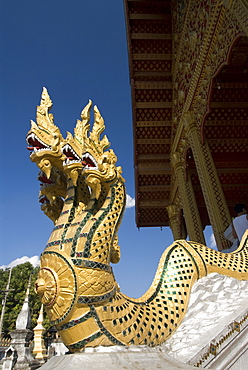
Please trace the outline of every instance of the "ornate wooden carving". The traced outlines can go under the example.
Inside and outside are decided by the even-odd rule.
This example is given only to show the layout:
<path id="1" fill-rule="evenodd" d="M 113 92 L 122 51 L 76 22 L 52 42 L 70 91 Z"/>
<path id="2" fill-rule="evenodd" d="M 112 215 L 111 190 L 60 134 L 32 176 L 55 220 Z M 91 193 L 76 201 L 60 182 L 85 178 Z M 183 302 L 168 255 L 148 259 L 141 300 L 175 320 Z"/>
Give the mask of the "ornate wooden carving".
<path id="1" fill-rule="evenodd" d="M 148 194 L 144 195 L 144 187 L 154 186 L 157 180 L 156 171 L 152 174 L 151 165 L 143 165 L 146 158 L 150 164 L 159 162 L 171 175 L 162 185 L 170 186 L 170 193 L 164 202 L 182 207 L 178 191 L 178 182 L 169 159 L 177 150 L 182 153 L 185 175 L 191 179 L 201 220 L 203 226 L 210 223 L 209 215 L 211 211 L 203 198 L 203 193 L 195 163 L 198 159 L 195 153 L 189 156 L 191 144 L 183 121 L 190 110 L 194 113 L 196 125 L 199 129 L 201 144 L 208 143 L 211 159 L 214 163 L 228 209 L 223 216 L 226 220 L 230 220 L 230 214 L 234 217 L 233 204 L 240 202 L 246 203 L 248 198 L 248 106 L 248 17 L 247 6 L 245 0 L 217 1 L 202 0 L 197 2 L 192 0 L 179 2 L 173 1 L 129 1 L 125 1 L 128 32 L 129 52 L 132 92 L 135 148 L 136 182 L 137 194 L 147 200 L 149 193 L 151 206 L 158 203 L 157 195 L 145 189 Z M 137 201 L 137 226 L 155 225 L 151 212 L 143 212 L 142 203 Z M 139 173 L 141 169 L 144 177 L 145 171 L 149 171 L 149 181 L 141 185 Z M 157 226 L 168 225 L 169 218 L 163 215 L 160 221 L 156 218 Z"/>

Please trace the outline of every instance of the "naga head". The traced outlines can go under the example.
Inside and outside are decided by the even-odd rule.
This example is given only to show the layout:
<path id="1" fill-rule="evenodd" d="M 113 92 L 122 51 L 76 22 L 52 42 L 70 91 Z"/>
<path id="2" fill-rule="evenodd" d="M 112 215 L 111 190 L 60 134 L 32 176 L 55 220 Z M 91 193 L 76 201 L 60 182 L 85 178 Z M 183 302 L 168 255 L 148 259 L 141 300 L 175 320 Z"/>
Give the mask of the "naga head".
<path id="1" fill-rule="evenodd" d="M 106 135 L 104 135 L 102 139 L 100 137 L 105 128 L 104 120 L 99 111 L 97 107 L 98 106 L 94 106 L 94 123 L 91 131 L 88 137 L 87 132 L 88 134 L 89 129 L 89 125 L 87 128 L 84 139 L 84 151 L 82 159 L 84 166 L 83 172 L 86 177 L 94 176 L 104 181 L 112 182 L 117 176 L 117 169 L 115 165 L 117 161 L 117 157 L 112 149 L 108 150 L 110 143 Z M 120 173 L 120 167 L 119 170 Z"/>
<path id="2" fill-rule="evenodd" d="M 49 180 L 51 172 L 53 166 L 54 166 L 61 170 L 62 168 L 62 159 L 63 155 L 61 151 L 60 144 L 63 139 L 59 129 L 54 123 L 53 113 L 49 113 L 52 106 L 52 101 L 49 96 L 46 88 L 43 88 L 40 105 L 37 107 L 37 111 L 36 122 L 31 120 L 31 128 L 28 133 L 26 139 L 28 145 L 27 149 L 31 151 L 30 157 L 31 161 L 36 163 L 40 170 L 44 172 Z"/>
<path id="3" fill-rule="evenodd" d="M 86 131 L 89 126 L 90 114 L 90 109 L 92 105 L 91 99 L 89 102 L 81 112 L 81 121 L 77 120 L 76 126 L 74 130 L 74 136 L 69 132 L 67 132 L 67 138 L 62 142 L 61 150 L 64 156 L 63 166 L 63 170 L 66 174 L 72 181 L 74 186 L 78 186 L 77 185 L 78 178 L 82 172 L 83 167 L 83 163 L 82 159 L 84 150 L 84 138 L 86 134 Z"/>
<path id="4" fill-rule="evenodd" d="M 31 120 L 31 128 L 26 136 L 26 140 L 28 145 L 27 149 L 31 152 L 30 157 L 31 161 L 36 163 L 40 170 L 38 177 L 40 184 L 39 202 L 41 203 L 41 208 L 48 217 L 54 222 L 57 220 L 61 212 L 63 205 L 63 198 L 65 197 L 67 184 L 66 177 L 63 173 L 63 154 L 61 151 L 61 143 L 63 138 L 58 127 L 54 123 L 53 114 L 49 112 L 52 106 L 52 102 L 46 88 L 43 88 L 40 105 L 37 108 L 37 123 Z"/>
<path id="5" fill-rule="evenodd" d="M 74 136 L 69 132 L 67 132 L 67 137 L 64 141 L 62 147 L 62 152 L 65 158 L 63 165 L 64 171 L 73 182 L 74 186 L 76 186 L 79 176 L 83 176 L 87 185 L 92 189 L 91 198 L 98 199 L 100 195 L 103 182 L 110 184 L 110 183 L 121 177 L 121 167 L 116 167 L 117 157 L 112 149 L 108 150 L 110 143 L 106 135 L 104 135 L 102 139 L 100 137 L 105 128 L 104 121 L 96 105 L 94 108 L 94 123 L 91 131 L 89 134 L 90 124 L 90 111 L 92 104 L 91 99 L 85 107 L 81 113 L 81 120 L 77 120 L 76 126 L 74 130 Z"/>
<path id="6" fill-rule="evenodd" d="M 110 143 L 106 135 L 104 135 L 102 139 L 100 137 L 105 128 L 104 120 L 99 111 L 97 107 L 98 106 L 94 106 L 94 123 L 91 131 L 88 137 L 89 126 L 88 125 L 85 131 L 84 144 L 84 152 L 82 157 L 83 165 L 84 165 L 83 172 L 87 184 L 92 190 L 91 199 L 98 199 L 100 195 L 103 186 L 107 184 L 110 185 L 111 182 L 117 179 L 121 172 L 121 168 L 117 169 L 116 165 L 117 157 L 112 149 L 108 150 Z"/>

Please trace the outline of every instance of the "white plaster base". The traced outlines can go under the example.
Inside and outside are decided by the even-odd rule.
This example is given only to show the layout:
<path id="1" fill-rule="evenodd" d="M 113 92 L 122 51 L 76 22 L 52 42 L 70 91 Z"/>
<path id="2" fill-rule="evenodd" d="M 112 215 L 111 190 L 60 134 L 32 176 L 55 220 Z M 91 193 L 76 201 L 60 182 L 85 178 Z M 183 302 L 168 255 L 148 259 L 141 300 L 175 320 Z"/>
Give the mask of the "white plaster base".
<path id="1" fill-rule="evenodd" d="M 213 273 L 201 279 L 194 284 L 191 295 L 187 312 L 181 324 L 175 333 L 161 346 L 169 355 L 182 362 L 187 363 L 205 347 L 209 345 L 219 334 L 248 309 L 248 281 L 241 281 L 215 273 Z"/>
<path id="2" fill-rule="evenodd" d="M 111 347 L 99 347 L 95 349 L 89 348 L 86 352 L 68 355 L 52 357 L 47 363 L 40 368 L 42 370 L 82 370 L 80 369 L 89 370 L 121 370 L 134 369 L 140 370 L 155 369 L 186 370 L 193 370 L 194 367 L 180 363 L 180 362 L 170 357 L 165 353 L 161 352 L 159 348 L 150 348 L 146 346 L 138 346 L 122 347 L 115 346 Z"/>

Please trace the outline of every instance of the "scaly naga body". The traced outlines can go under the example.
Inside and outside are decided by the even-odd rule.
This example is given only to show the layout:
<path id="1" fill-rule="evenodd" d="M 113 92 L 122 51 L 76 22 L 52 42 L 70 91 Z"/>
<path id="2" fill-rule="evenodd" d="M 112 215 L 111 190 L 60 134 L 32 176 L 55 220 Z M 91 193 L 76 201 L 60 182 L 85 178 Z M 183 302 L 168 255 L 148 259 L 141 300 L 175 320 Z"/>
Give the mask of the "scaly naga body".
<path id="1" fill-rule="evenodd" d="M 40 271 L 36 286 L 37 291 L 46 309 L 52 324 L 56 326 L 65 345 L 72 351 L 78 351 L 86 346 L 111 345 L 157 345 L 163 342 L 177 329 L 185 314 L 192 285 L 198 279 L 212 272 L 216 272 L 239 279 L 248 279 L 247 237 L 243 239 L 243 243 L 235 253 L 225 254 L 210 249 L 198 243 L 179 240 L 166 249 L 161 258 L 152 285 L 144 295 L 138 299 L 130 298 L 120 292 L 110 264 L 118 262 L 120 257 L 117 234 L 125 206 L 125 188 L 120 167 L 115 166 L 117 158 L 112 150 L 106 150 L 110 145 L 105 135 L 101 141 L 100 136 L 104 128 L 104 121 L 95 106 L 94 125 L 88 137 L 90 102 L 81 113 L 82 120 L 77 122 L 73 137 L 69 132 L 65 141 L 57 131 L 58 143 L 55 151 L 49 143 L 52 135 L 45 137 L 39 145 L 39 130 L 45 129 L 41 120 L 38 128 L 33 125 L 27 137 L 28 144 L 35 148 L 30 157 L 43 170 L 42 177 L 50 178 L 52 171 L 67 177 L 67 188 L 61 212 L 52 218 L 55 225 L 41 258 Z M 54 205 L 50 202 L 49 187 L 47 187 L 48 203 L 52 213 Z M 58 192 L 60 198 L 62 185 L 56 184 L 56 179 L 51 188 L 61 189 Z M 47 92 L 43 90 L 43 103 L 50 100 L 46 96 Z M 46 117 L 46 110 L 44 106 L 43 113 Z M 44 151 L 44 143 L 48 144 Z"/>

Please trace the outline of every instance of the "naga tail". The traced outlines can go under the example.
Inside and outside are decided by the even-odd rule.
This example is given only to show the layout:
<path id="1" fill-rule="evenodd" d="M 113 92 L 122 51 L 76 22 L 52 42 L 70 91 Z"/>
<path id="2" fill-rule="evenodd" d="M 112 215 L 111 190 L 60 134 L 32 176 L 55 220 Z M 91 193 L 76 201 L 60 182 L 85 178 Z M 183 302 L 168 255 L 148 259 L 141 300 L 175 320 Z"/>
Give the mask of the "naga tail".
<path id="1" fill-rule="evenodd" d="M 240 244 L 238 248 L 234 252 L 230 253 L 224 253 L 213 250 L 202 245 L 197 243 L 191 242 L 189 243 L 199 254 L 204 262 L 207 270 L 207 274 L 215 272 L 231 277 L 235 278 L 239 280 L 248 280 L 248 229 L 244 234 Z"/>
<path id="2" fill-rule="evenodd" d="M 91 306 L 88 316 L 94 321 L 95 328 L 94 333 L 88 335 L 82 342 L 69 346 L 71 350 L 78 350 L 81 346 L 116 345 L 157 345 L 163 343 L 177 328 L 180 324 L 186 312 L 192 286 L 196 280 L 212 272 L 216 272 L 239 279 L 248 279 L 247 260 L 248 237 L 243 239 L 242 244 L 237 252 L 228 254 L 215 251 L 200 244 L 183 240 L 178 240 L 165 250 L 160 260 L 156 274 L 152 284 L 148 291 L 144 295 L 138 299 L 130 298 L 118 291 L 111 301 L 99 305 Z"/>

